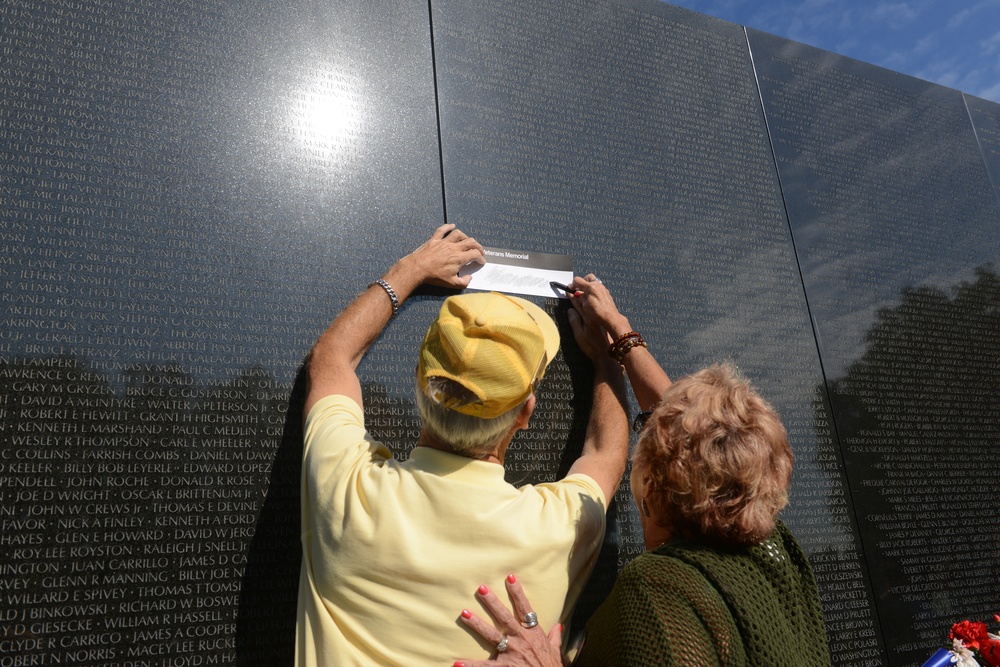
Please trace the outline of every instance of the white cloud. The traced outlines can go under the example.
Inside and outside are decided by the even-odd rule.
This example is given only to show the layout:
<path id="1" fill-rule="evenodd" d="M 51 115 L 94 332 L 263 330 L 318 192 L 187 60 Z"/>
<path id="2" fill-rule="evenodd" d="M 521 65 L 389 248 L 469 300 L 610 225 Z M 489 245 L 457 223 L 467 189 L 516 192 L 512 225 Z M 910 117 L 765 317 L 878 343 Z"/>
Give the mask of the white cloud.
<path id="1" fill-rule="evenodd" d="M 989 100 L 1000 101 L 1000 81 L 992 85 L 971 94 L 981 98 Z"/>
<path id="2" fill-rule="evenodd" d="M 998 32 L 981 42 L 984 55 L 992 55 L 1000 51 L 1000 32 Z"/>
<path id="3" fill-rule="evenodd" d="M 974 8 L 968 8 L 960 11 L 951 17 L 946 25 L 949 30 L 952 30 L 962 25 L 974 12 Z"/>
<path id="4" fill-rule="evenodd" d="M 783 0 L 779 2 L 761 3 L 755 8 L 747 25 L 767 32 L 810 45 L 822 47 L 832 32 L 854 33 L 857 22 L 857 12 L 839 0 L 806 0 L 802 2 Z"/>
<path id="5" fill-rule="evenodd" d="M 940 61 L 939 55 L 942 51 L 939 37 L 932 33 L 923 36 L 907 48 L 895 48 L 884 55 L 876 64 L 901 72 L 912 72 L 919 68 L 919 63 L 924 63 L 929 56 L 935 63 Z M 919 73 L 915 76 L 924 76 Z"/>
<path id="6" fill-rule="evenodd" d="M 950 18 L 946 25 L 949 30 L 957 28 L 966 23 L 971 17 L 985 9 L 995 7 L 999 4 L 997 0 L 984 0 L 973 6 L 963 9 L 959 11 Z"/>
<path id="7" fill-rule="evenodd" d="M 671 3 L 685 5 L 743 25 L 961 90 L 999 102 L 997 88 L 1000 75 L 1000 0 L 963 0 L 947 2 L 940 0 L 768 0 L 664 0 Z"/>
<path id="8" fill-rule="evenodd" d="M 890 28 L 897 29 L 913 21 L 917 16 L 917 12 L 908 3 L 902 2 L 888 3 L 890 2 L 880 2 L 874 9 L 872 15 L 875 20 L 886 22 Z"/>
<path id="9" fill-rule="evenodd" d="M 925 68 L 915 73 L 917 77 L 949 87 L 956 88 L 960 88 L 960 82 L 968 74 L 967 69 L 960 60 L 953 58 L 936 60 L 927 64 Z"/>

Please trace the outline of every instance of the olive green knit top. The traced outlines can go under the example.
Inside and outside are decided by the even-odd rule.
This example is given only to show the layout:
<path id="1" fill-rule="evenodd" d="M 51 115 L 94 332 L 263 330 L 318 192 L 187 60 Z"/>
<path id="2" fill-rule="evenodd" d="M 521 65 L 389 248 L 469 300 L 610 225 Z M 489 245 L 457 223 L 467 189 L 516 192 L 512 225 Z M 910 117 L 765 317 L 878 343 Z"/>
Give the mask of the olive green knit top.
<path id="1" fill-rule="evenodd" d="M 816 583 L 809 563 L 789 530 L 780 521 L 773 535 L 761 545 L 729 551 L 675 539 L 634 559 L 619 575 L 611 594 L 589 620 L 585 644 L 575 665 L 587 667 L 653 667 L 657 666 L 716 667 L 828 667 L 831 661 Z"/>

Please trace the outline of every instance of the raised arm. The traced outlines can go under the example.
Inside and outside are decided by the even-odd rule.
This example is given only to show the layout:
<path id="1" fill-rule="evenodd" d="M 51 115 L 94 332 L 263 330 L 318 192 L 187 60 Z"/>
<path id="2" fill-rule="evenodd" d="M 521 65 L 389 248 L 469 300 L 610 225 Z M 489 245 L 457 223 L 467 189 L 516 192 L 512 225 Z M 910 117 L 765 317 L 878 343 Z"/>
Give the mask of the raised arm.
<path id="1" fill-rule="evenodd" d="M 579 291 L 578 295 L 571 298 L 574 306 L 590 322 L 595 322 L 606 331 L 610 338 L 608 344 L 633 330 L 627 317 L 619 312 L 609 291 L 596 277 L 591 274 L 583 278 L 576 277 L 570 286 Z M 667 374 L 646 347 L 635 346 L 625 355 L 622 361 L 640 409 L 644 411 L 652 410 L 660 401 L 672 382 Z M 607 344 L 602 352 L 607 357 Z"/>
<path id="2" fill-rule="evenodd" d="M 399 306 L 423 283 L 462 288 L 471 280 L 471 276 L 459 277 L 457 272 L 468 263 L 485 261 L 481 245 L 450 224 L 439 226 L 428 241 L 411 253 L 397 261 L 381 278 L 386 286 L 374 282 L 339 314 L 314 345 L 307 363 L 308 390 L 303 415 L 304 419 L 318 400 L 328 395 L 338 394 L 347 396 L 362 404 L 361 388 L 356 369 L 368 348 L 379 336 Z"/>
<path id="3" fill-rule="evenodd" d="M 628 453 L 629 439 L 627 409 L 624 378 L 619 366 L 606 353 L 607 335 L 596 322 L 580 315 L 575 309 L 568 313 L 577 343 L 594 364 L 595 372 L 593 402 L 584 443 L 581 455 L 570 468 L 569 473 L 582 473 L 588 475 L 600 485 L 609 504 L 614 496 L 625 470 Z"/>

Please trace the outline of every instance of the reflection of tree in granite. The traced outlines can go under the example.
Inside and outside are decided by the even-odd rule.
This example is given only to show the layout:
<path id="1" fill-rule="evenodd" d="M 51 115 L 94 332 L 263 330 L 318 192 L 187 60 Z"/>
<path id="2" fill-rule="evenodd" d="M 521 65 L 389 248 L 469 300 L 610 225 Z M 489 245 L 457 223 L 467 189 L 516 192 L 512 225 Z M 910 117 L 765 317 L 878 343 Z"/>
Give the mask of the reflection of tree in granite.
<path id="1" fill-rule="evenodd" d="M 269 642 L 288 654 L 294 627 L 294 602 L 298 560 L 298 455 L 284 456 L 278 487 L 285 490 L 274 493 L 280 450 L 301 450 L 300 408 L 287 420 L 287 391 L 261 369 L 250 369 L 228 381 L 199 388 L 180 367 L 133 366 L 125 371 L 124 393 L 116 394 L 108 378 L 71 357 L 0 359 L 0 436 L 3 442 L 3 512 L 6 538 L 0 550 L 4 581 L 14 575 L 24 586 L 12 602 L 27 618 L 68 620 L 58 646 L 88 646 L 97 632 L 120 638 L 113 646 L 101 645 L 123 659 L 172 654 L 178 641 L 155 641 L 166 636 L 185 639 L 194 653 L 227 657 L 235 648 L 236 616 L 269 614 L 271 626 L 293 631 L 269 635 Z M 238 601 L 252 562 L 270 561 L 268 577 L 286 590 L 261 603 L 267 610 L 246 610 Z M 272 556 L 251 556 L 249 546 L 258 529 L 258 509 L 280 495 L 280 517 L 264 530 Z M 57 658 L 73 657 L 65 651 L 48 651 Z M 274 614 L 284 612 L 283 624 Z"/>
<path id="2" fill-rule="evenodd" d="M 1000 561 L 1000 532 L 982 529 L 985 509 L 994 505 L 1000 486 L 1000 460 L 996 455 L 996 435 L 1000 430 L 1000 276 L 991 266 L 976 268 L 974 281 L 959 284 L 948 293 L 929 286 L 904 289 L 899 305 L 882 309 L 867 336 L 868 348 L 841 379 L 831 382 L 831 399 L 862 531 L 866 537 L 869 567 L 884 616 L 901 619 L 899 635 L 886 643 L 910 659 L 918 659 L 924 649 L 920 641 L 936 639 L 952 614 L 986 618 L 996 605 L 996 579 Z"/>
<path id="3" fill-rule="evenodd" d="M 257 518 L 256 529 L 248 550 L 240 592 L 235 641 L 236 665 L 288 665 L 294 663 L 294 644 L 298 579 L 301 560 L 300 535 L 300 507 L 299 502 L 302 450 L 302 413 L 305 394 L 305 380 L 301 368 L 289 395 L 287 409 L 268 413 L 268 429 L 275 427 L 280 416 L 280 440 L 274 456 L 265 498 Z"/>

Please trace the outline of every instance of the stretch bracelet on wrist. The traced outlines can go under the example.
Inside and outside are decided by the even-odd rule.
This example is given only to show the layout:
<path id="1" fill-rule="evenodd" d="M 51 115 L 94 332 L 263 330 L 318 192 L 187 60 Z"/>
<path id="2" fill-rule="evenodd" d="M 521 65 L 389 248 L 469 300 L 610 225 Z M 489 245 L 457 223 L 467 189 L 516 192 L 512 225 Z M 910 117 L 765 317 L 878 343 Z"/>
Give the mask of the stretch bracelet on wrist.
<path id="1" fill-rule="evenodd" d="M 642 340 L 641 335 L 636 331 L 632 330 L 625 333 L 618 337 L 609 347 L 608 352 L 610 356 L 615 357 L 620 349 L 630 340 L 635 339 Z"/>
<path id="2" fill-rule="evenodd" d="M 640 338 L 633 337 L 625 340 L 617 350 L 614 358 L 619 364 L 623 364 L 624 357 L 635 347 L 646 347 L 645 341 Z"/>
<path id="3" fill-rule="evenodd" d="M 639 346 L 643 347 L 647 347 L 646 342 L 638 332 L 634 331 L 629 331 L 616 339 L 609 348 L 608 353 L 617 363 L 622 364 L 624 358 L 632 348 Z"/>
<path id="4" fill-rule="evenodd" d="M 400 307 L 400 304 L 397 296 L 394 290 L 386 280 L 380 278 L 369 284 L 369 287 L 376 285 L 380 286 L 384 290 L 391 300 L 392 313 L 392 317 L 395 317 Z"/>

